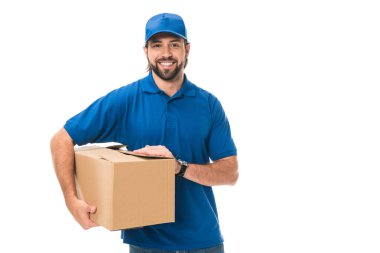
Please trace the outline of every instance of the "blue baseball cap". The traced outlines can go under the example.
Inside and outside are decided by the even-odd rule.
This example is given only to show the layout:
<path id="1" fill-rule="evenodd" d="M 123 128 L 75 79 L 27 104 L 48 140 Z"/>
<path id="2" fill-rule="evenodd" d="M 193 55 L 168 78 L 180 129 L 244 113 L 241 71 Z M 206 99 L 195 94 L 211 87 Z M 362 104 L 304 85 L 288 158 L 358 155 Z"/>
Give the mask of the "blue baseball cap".
<path id="1" fill-rule="evenodd" d="M 170 33 L 176 36 L 181 37 L 186 40 L 187 40 L 187 33 L 185 25 L 183 20 L 179 15 L 167 13 L 161 13 L 150 18 L 147 23 L 146 26 L 145 42 L 147 42 L 150 38 L 156 34 L 161 33 Z"/>

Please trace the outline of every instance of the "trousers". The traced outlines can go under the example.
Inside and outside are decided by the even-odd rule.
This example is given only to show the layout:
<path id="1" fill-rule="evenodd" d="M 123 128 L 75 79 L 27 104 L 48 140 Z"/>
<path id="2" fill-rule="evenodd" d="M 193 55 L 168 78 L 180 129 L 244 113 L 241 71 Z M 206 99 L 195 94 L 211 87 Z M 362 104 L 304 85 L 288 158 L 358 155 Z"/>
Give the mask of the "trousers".
<path id="1" fill-rule="evenodd" d="M 129 253 L 224 253 L 224 248 L 223 244 L 222 244 L 209 248 L 198 249 L 192 250 L 170 250 L 150 249 L 145 249 L 137 246 L 131 245 L 130 246 Z"/>

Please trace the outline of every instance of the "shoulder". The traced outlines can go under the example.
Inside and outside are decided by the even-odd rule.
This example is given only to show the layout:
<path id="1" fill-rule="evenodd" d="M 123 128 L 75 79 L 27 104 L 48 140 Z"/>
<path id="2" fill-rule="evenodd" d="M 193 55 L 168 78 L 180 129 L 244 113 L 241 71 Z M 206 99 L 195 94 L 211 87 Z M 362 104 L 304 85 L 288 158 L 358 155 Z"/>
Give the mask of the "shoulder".
<path id="1" fill-rule="evenodd" d="M 221 104 L 218 98 L 212 93 L 211 92 L 197 86 L 196 87 L 196 94 L 199 98 L 200 99 L 207 103 L 211 111 L 215 110 L 217 108 L 221 107 Z"/>
<path id="2" fill-rule="evenodd" d="M 202 88 L 189 81 L 189 82 L 193 87 L 195 95 L 198 99 L 206 101 L 211 104 L 216 103 L 214 102 L 218 101 L 217 97 L 209 91 Z"/>
<path id="3" fill-rule="evenodd" d="M 130 97 L 135 97 L 140 91 L 141 93 L 141 83 L 144 82 L 145 77 L 134 82 L 124 85 L 109 92 L 105 97 L 108 97 L 112 99 L 118 100 L 122 100 L 124 101 Z"/>
<path id="4" fill-rule="evenodd" d="M 111 91 L 108 95 L 117 96 L 123 96 L 133 93 L 137 93 L 139 88 L 139 82 L 140 80 L 133 82 L 129 84 L 124 85 L 118 88 Z"/>

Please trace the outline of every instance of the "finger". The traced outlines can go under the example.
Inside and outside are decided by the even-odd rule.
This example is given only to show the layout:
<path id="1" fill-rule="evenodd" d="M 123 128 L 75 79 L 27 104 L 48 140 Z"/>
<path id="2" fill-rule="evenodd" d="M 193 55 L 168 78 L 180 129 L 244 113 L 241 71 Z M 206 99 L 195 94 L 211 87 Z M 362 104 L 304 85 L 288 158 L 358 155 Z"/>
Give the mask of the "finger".
<path id="1" fill-rule="evenodd" d="M 90 208 L 89 213 L 95 213 L 96 211 L 96 206 L 89 206 Z"/>
<path id="2" fill-rule="evenodd" d="M 144 152 L 149 149 L 149 146 L 148 146 L 138 149 L 131 151 L 135 153 L 140 153 Z"/>
<path id="3" fill-rule="evenodd" d="M 88 223 L 89 228 L 94 227 L 100 226 L 98 224 L 91 220 L 90 219 L 89 225 Z"/>
<path id="4" fill-rule="evenodd" d="M 86 215 L 85 219 L 83 227 L 82 225 L 83 229 L 87 230 L 93 227 L 100 226 L 92 220 L 91 221 L 90 214 L 92 214 L 96 212 L 96 206 L 88 205 L 87 208 L 87 217 Z"/>
<path id="5" fill-rule="evenodd" d="M 141 150 L 143 149 L 140 149 L 132 151 L 134 153 L 138 154 L 142 154 L 145 152 Z"/>
<path id="6" fill-rule="evenodd" d="M 140 150 L 138 150 L 134 151 L 134 153 L 142 155 L 153 156 L 158 155 L 158 153 L 152 150 L 142 149 Z"/>
<path id="7" fill-rule="evenodd" d="M 86 230 L 87 230 L 93 227 L 95 227 L 100 226 L 94 222 L 95 221 L 90 220 L 83 226 L 81 227 Z"/>
<path id="8" fill-rule="evenodd" d="M 149 146 L 150 147 L 146 147 L 139 149 L 132 151 L 137 154 L 152 155 L 153 151 L 154 153 L 153 147 Z"/>
<path id="9" fill-rule="evenodd" d="M 173 158 L 174 157 L 172 153 L 166 147 L 161 145 L 153 146 L 146 145 L 144 148 L 138 149 L 133 151 L 134 153 L 143 155 L 154 156 L 169 157 Z"/>

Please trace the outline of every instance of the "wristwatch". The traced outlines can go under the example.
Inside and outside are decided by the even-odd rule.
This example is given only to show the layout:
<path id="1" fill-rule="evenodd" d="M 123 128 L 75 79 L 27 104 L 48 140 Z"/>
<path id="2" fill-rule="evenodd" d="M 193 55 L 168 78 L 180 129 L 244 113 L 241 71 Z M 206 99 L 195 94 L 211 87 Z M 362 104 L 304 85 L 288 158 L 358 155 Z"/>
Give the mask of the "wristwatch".
<path id="1" fill-rule="evenodd" d="M 180 160 L 179 159 L 177 160 L 180 164 L 181 165 L 180 170 L 176 175 L 176 176 L 181 177 L 183 177 L 188 167 L 188 163 L 186 161 Z"/>

